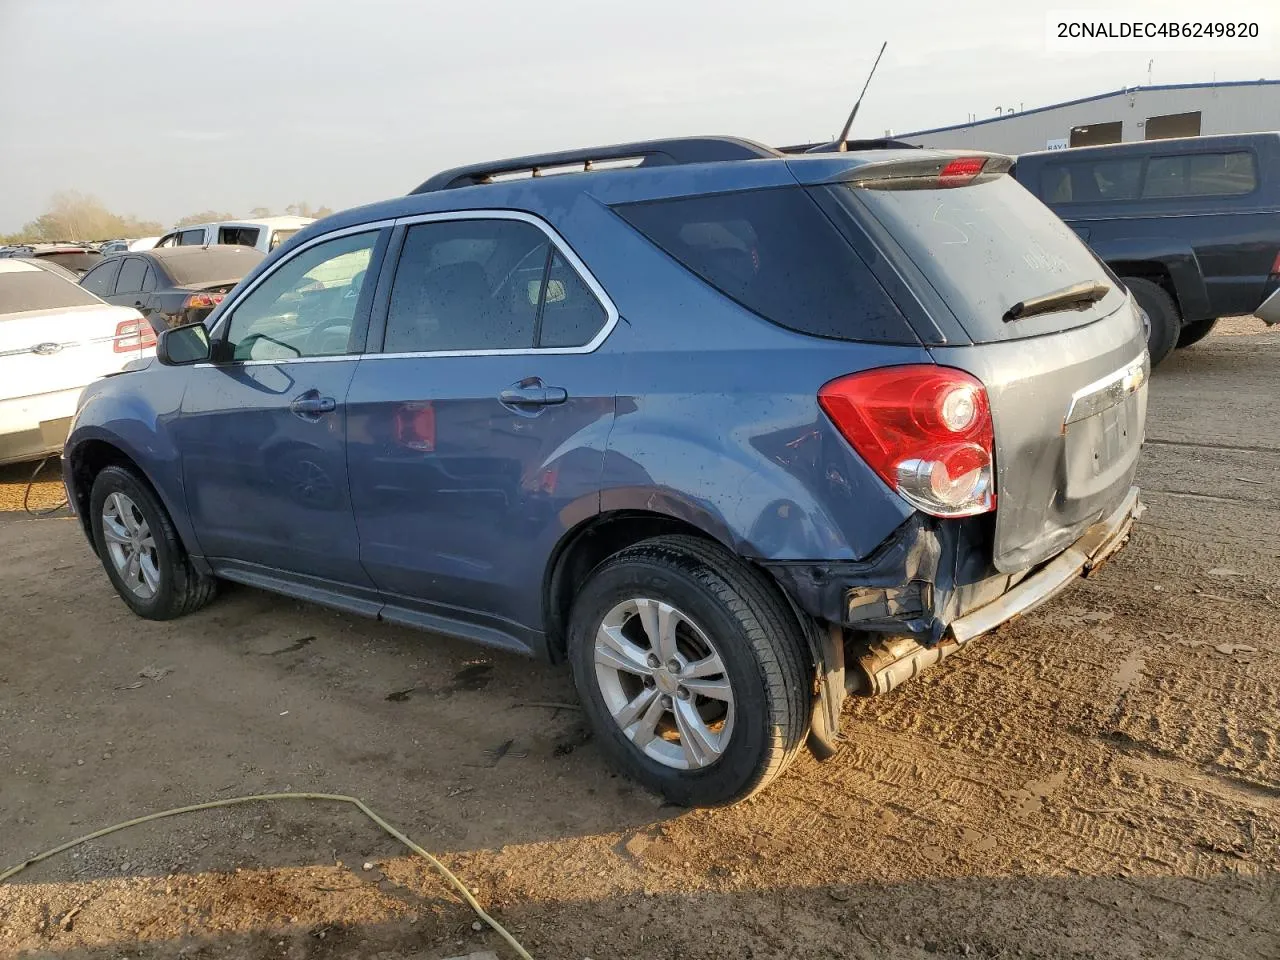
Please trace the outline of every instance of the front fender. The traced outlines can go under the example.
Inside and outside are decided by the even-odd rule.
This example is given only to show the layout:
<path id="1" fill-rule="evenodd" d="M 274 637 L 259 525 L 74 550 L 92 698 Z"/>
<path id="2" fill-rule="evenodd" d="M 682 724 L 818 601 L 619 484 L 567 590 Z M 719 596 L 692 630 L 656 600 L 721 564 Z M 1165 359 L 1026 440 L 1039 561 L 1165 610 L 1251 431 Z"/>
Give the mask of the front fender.
<path id="1" fill-rule="evenodd" d="M 1128 263 L 1150 263 L 1162 266 L 1170 277 L 1184 319 L 1193 320 L 1208 316 L 1209 300 L 1202 269 L 1194 250 L 1190 245 L 1171 238 L 1150 236 L 1127 236 L 1099 238 L 1095 229 L 1091 235 L 1090 244 L 1096 253 L 1110 266 Z M 1122 267 L 1116 273 L 1123 273 Z"/>
<path id="2" fill-rule="evenodd" d="M 179 416 L 186 382 L 181 369 L 153 365 L 147 369 L 95 382 L 86 388 L 66 442 L 63 455 L 70 496 L 74 499 L 78 493 L 89 494 L 72 487 L 76 482 L 74 466 L 89 444 L 96 441 L 112 446 L 130 459 L 154 488 L 190 553 L 197 555 L 201 552 L 187 512 L 180 454 L 174 444 L 169 425 Z"/>

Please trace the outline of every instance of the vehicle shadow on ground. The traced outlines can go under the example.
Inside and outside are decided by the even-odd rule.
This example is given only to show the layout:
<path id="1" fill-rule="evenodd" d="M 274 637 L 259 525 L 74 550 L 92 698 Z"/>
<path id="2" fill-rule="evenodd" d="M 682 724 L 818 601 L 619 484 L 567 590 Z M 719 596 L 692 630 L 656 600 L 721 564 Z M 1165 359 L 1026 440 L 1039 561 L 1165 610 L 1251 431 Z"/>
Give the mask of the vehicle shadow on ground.
<path id="1" fill-rule="evenodd" d="M 896 958 L 954 957 L 1131 958 L 1274 958 L 1280 951 L 1280 921 L 1274 908 L 1280 889 L 1280 876 L 1265 872 L 1253 876 L 1169 877 L 980 878 L 902 883 L 629 894 L 551 903 L 528 899 L 521 891 L 496 889 L 484 897 L 495 917 L 537 958 L 680 958 L 684 960 L 857 957 Z M 411 883 L 387 887 L 398 918 L 372 922 L 316 920 L 292 924 L 283 913 L 295 908 L 258 893 L 262 908 L 248 929 L 212 934 L 199 931 L 246 917 L 235 902 L 181 916 L 172 908 L 144 934 L 114 939 L 100 927 L 82 936 L 75 920 L 65 928 L 59 922 L 59 897 L 39 941 L 27 946 L 70 960 L 100 960 L 107 957 L 290 958 L 376 956 L 384 960 L 444 958 L 489 949 L 504 957 L 515 955 L 490 931 L 474 932 L 471 912 Z M 83 903 L 78 915 L 87 926 L 105 899 Z M 28 918 L 10 915 L 11 928 Z"/>

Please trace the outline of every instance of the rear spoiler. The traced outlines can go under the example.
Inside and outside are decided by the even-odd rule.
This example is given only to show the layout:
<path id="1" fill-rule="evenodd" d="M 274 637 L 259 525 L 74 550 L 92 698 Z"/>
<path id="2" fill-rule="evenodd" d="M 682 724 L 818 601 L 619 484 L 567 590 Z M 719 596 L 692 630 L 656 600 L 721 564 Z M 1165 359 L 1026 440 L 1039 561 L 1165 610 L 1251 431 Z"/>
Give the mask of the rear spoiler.
<path id="1" fill-rule="evenodd" d="M 777 148 L 782 154 L 798 154 L 831 153 L 894 149 L 924 149 L 921 145 L 886 137 L 872 139 L 850 140 L 843 143 L 836 141 L 802 144 Z"/>
<path id="2" fill-rule="evenodd" d="M 889 160 L 875 160 L 853 166 L 828 179 L 827 183 L 845 183 L 855 187 L 871 189 L 932 189 L 962 186 L 989 181 L 1010 172 L 1014 158 L 1001 154 L 965 151 L 917 158 L 897 158 Z"/>

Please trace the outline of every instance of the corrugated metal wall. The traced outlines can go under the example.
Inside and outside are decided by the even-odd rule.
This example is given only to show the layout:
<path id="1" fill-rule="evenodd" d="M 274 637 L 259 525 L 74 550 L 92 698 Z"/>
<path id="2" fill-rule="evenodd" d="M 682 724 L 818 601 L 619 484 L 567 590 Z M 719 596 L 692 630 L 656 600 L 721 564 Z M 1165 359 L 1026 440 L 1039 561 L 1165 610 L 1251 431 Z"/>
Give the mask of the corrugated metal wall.
<path id="1" fill-rule="evenodd" d="M 1122 141 L 1144 140 L 1146 118 L 1197 111 L 1201 112 L 1201 135 L 1280 130 L 1280 81 L 1233 85 L 1208 84 L 1194 87 L 1137 89 L 1093 99 L 940 130 L 897 135 L 899 139 L 925 146 L 944 148 L 969 148 L 1016 154 L 1067 145 L 1073 128 L 1112 122 L 1122 123 Z"/>

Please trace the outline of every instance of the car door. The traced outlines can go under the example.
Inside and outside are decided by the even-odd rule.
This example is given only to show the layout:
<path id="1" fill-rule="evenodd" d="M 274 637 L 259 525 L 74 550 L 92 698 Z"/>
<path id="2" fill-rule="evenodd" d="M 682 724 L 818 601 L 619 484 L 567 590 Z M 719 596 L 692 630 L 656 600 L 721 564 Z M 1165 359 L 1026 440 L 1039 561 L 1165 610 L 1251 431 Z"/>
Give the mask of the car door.
<path id="1" fill-rule="evenodd" d="M 349 396 L 349 466 L 363 564 L 387 601 L 383 618 L 431 626 L 437 617 L 473 625 L 474 638 L 507 645 L 541 628 L 541 588 L 546 559 L 566 527 L 597 512 L 605 442 L 614 414 L 613 375 L 593 352 L 616 323 L 617 313 L 579 259 L 539 220 L 517 213 L 476 212 L 409 221 L 397 228 L 398 259 L 393 278 L 381 288 L 373 338 L 382 344 L 359 363 Z"/>
<path id="2" fill-rule="evenodd" d="M 371 608 L 372 584 L 361 567 L 346 468 L 347 392 L 364 346 L 373 284 L 363 284 L 367 271 L 376 276 L 389 232 L 386 224 L 374 224 L 317 238 L 261 276 L 222 314 L 213 331 L 211 362 L 193 367 L 180 418 L 182 469 L 190 514 L 201 549 L 221 574 L 249 581 L 266 576 L 361 598 Z"/>
<path id="3" fill-rule="evenodd" d="M 148 267 L 147 262 L 140 257 L 123 257 L 113 294 L 105 299 L 114 304 L 132 307 L 146 314 L 142 290 Z"/>

